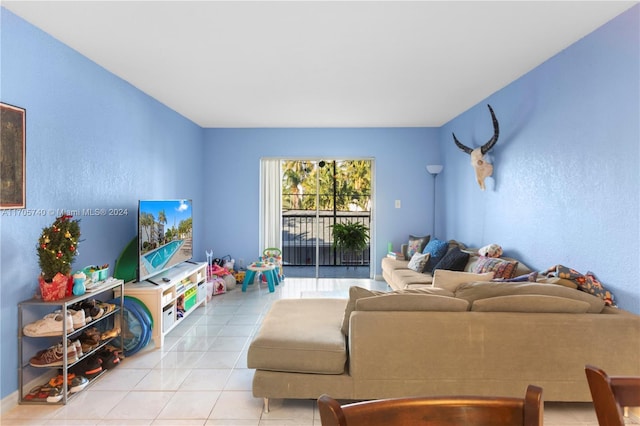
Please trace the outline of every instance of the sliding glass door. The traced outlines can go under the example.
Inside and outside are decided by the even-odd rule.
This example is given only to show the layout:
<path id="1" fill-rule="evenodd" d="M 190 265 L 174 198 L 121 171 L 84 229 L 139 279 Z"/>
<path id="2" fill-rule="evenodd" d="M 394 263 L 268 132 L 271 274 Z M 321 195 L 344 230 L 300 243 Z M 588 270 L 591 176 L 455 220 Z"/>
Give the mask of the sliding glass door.
<path id="1" fill-rule="evenodd" d="M 320 160 L 282 160 L 281 165 L 281 220 L 283 259 L 285 263 L 285 275 L 290 276 L 323 278 L 336 277 L 370 278 L 370 238 L 364 238 L 363 244 L 355 247 L 345 247 L 335 244 L 334 230 L 350 230 L 356 227 L 366 237 L 370 235 L 372 207 L 371 178 L 372 160 L 365 159 L 351 160 L 324 159 Z"/>

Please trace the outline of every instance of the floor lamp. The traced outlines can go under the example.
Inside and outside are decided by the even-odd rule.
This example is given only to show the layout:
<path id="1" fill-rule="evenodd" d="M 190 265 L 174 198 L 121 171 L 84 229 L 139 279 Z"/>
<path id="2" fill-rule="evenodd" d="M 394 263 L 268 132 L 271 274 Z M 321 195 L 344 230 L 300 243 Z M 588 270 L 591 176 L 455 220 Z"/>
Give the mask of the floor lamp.
<path id="1" fill-rule="evenodd" d="M 426 168 L 429 174 L 433 175 L 433 213 L 432 238 L 435 238 L 435 230 L 436 222 L 435 218 L 436 210 L 436 180 L 437 176 L 443 169 L 443 165 L 427 165 Z"/>

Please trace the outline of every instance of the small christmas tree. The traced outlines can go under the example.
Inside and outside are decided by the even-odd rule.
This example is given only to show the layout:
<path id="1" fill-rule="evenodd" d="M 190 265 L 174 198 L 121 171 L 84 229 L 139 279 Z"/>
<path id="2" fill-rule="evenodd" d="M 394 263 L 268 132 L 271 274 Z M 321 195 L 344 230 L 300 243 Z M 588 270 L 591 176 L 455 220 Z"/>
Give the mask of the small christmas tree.
<path id="1" fill-rule="evenodd" d="M 77 253 L 77 249 L 80 236 L 79 220 L 71 220 L 73 216 L 67 215 L 62 215 L 56 219 L 50 227 L 44 228 L 38 242 L 37 251 L 39 259 L 39 263 L 42 273 L 42 278 L 46 281 L 51 281 L 56 274 L 60 273 L 64 275 L 69 275 L 71 271 L 71 265 Z"/>

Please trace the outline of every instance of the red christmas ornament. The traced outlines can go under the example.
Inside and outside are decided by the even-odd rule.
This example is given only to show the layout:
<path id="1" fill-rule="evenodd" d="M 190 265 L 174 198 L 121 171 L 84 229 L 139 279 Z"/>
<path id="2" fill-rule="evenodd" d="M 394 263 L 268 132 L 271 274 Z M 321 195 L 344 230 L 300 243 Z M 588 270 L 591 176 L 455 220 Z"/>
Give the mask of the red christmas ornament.
<path id="1" fill-rule="evenodd" d="M 41 244 L 41 248 L 44 249 L 46 249 L 46 244 L 42 243 L 44 244 Z"/>
<path id="2" fill-rule="evenodd" d="M 75 249 L 75 248 L 72 244 L 69 248 L 69 250 L 73 252 Z"/>
<path id="3" fill-rule="evenodd" d="M 58 251 L 56 255 L 57 258 L 61 258 L 63 255 L 64 254 L 60 251 Z"/>

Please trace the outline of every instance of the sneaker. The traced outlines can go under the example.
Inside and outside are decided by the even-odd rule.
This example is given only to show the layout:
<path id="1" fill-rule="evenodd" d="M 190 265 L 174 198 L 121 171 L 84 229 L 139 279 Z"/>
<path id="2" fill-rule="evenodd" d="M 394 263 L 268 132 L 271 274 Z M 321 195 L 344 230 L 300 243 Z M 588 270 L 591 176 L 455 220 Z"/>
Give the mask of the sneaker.
<path id="1" fill-rule="evenodd" d="M 39 352 L 35 356 L 31 358 L 29 363 L 34 367 L 44 367 L 63 366 L 63 347 L 61 343 Z M 67 363 L 72 363 L 78 361 L 77 353 L 75 347 L 72 343 L 70 346 L 67 346 Z"/>
<path id="2" fill-rule="evenodd" d="M 59 336 L 63 334 L 63 318 L 62 313 L 52 313 L 37 321 L 26 325 L 23 329 L 23 334 L 30 337 Z M 67 333 L 74 331 L 72 317 L 69 312 L 66 317 L 66 323 Z"/>
<path id="3" fill-rule="evenodd" d="M 82 376 L 90 380 L 103 372 L 102 363 L 102 359 L 95 355 L 93 355 L 83 359 L 68 370 L 77 376 Z"/>
<path id="4" fill-rule="evenodd" d="M 47 402 L 51 403 L 55 403 L 60 401 L 63 397 L 63 388 L 61 384 L 60 386 L 52 387 L 46 400 Z"/>
<path id="5" fill-rule="evenodd" d="M 89 381 L 86 377 L 80 375 L 76 375 L 75 373 L 68 372 L 67 377 L 67 384 L 69 393 L 75 393 L 80 391 L 84 389 L 88 385 Z M 51 379 L 49 383 L 56 386 L 62 386 L 63 377 L 61 374 L 56 377 Z"/>
<path id="6" fill-rule="evenodd" d="M 85 301 L 81 302 L 81 308 L 85 311 L 85 315 L 88 310 L 88 312 L 90 317 L 94 320 L 101 318 L 104 313 L 104 311 L 97 303 L 95 299 L 85 300 Z"/>
<path id="7" fill-rule="evenodd" d="M 79 339 L 76 340 L 72 342 L 76 350 L 77 356 L 79 358 L 83 356 L 84 355 L 82 347 L 82 345 Z"/>
<path id="8" fill-rule="evenodd" d="M 89 384 L 89 380 L 86 377 L 82 376 L 75 376 L 71 381 L 69 384 L 69 392 L 73 394 L 82 390 Z"/>
<path id="9" fill-rule="evenodd" d="M 79 310 L 67 309 L 67 315 L 71 315 L 74 329 L 80 328 L 86 325 L 85 311 L 81 309 Z M 61 310 L 57 310 L 52 313 L 48 314 L 45 318 L 49 316 L 61 315 L 62 311 Z"/>

